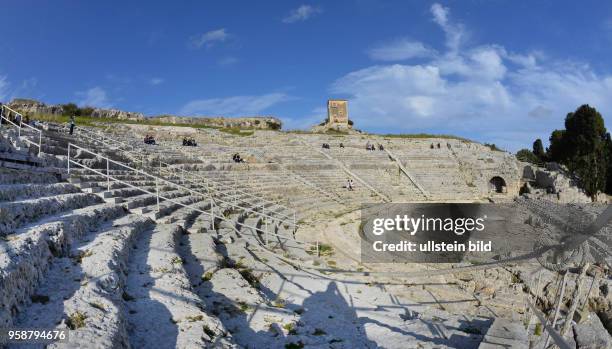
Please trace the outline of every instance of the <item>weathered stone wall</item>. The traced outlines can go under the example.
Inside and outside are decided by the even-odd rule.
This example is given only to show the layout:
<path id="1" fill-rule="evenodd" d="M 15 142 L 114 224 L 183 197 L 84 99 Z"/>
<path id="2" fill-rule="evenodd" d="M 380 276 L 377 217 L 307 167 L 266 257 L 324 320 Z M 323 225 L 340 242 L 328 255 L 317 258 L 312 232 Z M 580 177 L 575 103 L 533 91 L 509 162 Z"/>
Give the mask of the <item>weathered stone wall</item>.
<path id="1" fill-rule="evenodd" d="M 327 107 L 328 111 L 328 115 L 327 126 L 335 127 L 338 126 L 348 127 L 349 125 L 348 120 L 349 122 L 347 107 L 348 102 L 345 100 L 328 100 Z"/>
<path id="2" fill-rule="evenodd" d="M 279 130 L 282 126 L 281 120 L 275 117 L 269 116 L 241 117 L 182 117 L 170 115 L 164 115 L 150 118 L 150 120 L 158 121 L 163 123 L 182 124 L 200 125 L 213 127 L 232 128 L 272 129 L 273 130 Z"/>

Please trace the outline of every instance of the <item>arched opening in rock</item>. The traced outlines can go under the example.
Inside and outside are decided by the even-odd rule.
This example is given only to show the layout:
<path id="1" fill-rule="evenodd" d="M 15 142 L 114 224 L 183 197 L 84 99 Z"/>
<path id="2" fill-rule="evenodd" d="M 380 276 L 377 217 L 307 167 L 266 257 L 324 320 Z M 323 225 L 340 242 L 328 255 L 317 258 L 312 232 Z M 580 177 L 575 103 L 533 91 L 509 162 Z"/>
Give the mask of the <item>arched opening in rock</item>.
<path id="1" fill-rule="evenodd" d="M 506 183 L 505 181 L 502 177 L 496 176 L 492 178 L 491 178 L 489 182 L 491 190 L 492 191 L 498 193 L 505 193 L 506 191 Z"/>

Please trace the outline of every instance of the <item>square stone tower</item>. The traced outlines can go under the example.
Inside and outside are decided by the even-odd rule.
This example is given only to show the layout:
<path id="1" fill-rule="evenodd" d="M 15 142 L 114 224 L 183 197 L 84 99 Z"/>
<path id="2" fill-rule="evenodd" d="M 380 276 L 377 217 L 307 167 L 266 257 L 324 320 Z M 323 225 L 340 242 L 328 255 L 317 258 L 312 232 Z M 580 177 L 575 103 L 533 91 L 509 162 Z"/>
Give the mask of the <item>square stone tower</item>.
<path id="1" fill-rule="evenodd" d="M 348 102 L 347 100 L 330 99 L 327 103 L 328 117 L 327 126 L 332 127 L 338 127 L 349 128 L 349 121 L 347 108 Z"/>

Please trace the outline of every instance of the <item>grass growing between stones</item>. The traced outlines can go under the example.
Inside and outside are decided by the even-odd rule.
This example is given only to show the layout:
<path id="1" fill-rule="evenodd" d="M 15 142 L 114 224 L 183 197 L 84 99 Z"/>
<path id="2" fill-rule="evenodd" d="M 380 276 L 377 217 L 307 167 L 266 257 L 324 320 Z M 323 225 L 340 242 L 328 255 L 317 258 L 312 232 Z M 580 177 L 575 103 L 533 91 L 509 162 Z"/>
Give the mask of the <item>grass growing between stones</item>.
<path id="1" fill-rule="evenodd" d="M 84 250 L 86 251 L 81 251 L 74 257 L 73 258 L 74 263 L 77 264 L 81 264 L 83 259 L 85 258 L 93 255 L 93 252 L 90 250 Z"/>
<path id="2" fill-rule="evenodd" d="M 238 271 L 245 280 L 253 287 L 257 289 L 260 287 L 260 279 L 253 273 L 252 269 L 248 268 L 243 268 L 245 269 L 238 269 Z"/>
<path id="3" fill-rule="evenodd" d="M 85 321 L 87 317 L 86 315 L 78 311 L 75 312 L 69 315 L 66 321 L 66 325 L 72 330 L 77 330 L 75 329 L 81 328 L 85 326 Z"/>
<path id="4" fill-rule="evenodd" d="M 242 301 L 238 302 L 239 309 L 243 312 L 247 312 L 248 311 L 250 307 L 249 306 L 246 302 Z"/>
<path id="5" fill-rule="evenodd" d="M 210 281 L 212 279 L 213 273 L 211 272 L 207 272 L 202 276 L 202 280 L 205 281 Z"/>
<path id="6" fill-rule="evenodd" d="M 284 308 L 286 305 L 286 301 L 280 297 L 278 297 L 273 303 L 272 305 L 277 308 Z"/>
<path id="7" fill-rule="evenodd" d="M 319 255 L 322 256 L 331 256 L 334 254 L 334 250 L 332 246 L 328 244 L 323 243 L 319 243 Z M 316 254 L 317 248 L 316 246 L 311 246 L 309 250 L 305 251 L 311 255 Z"/>
<path id="8" fill-rule="evenodd" d="M 190 322 L 202 321 L 204 319 L 203 315 L 196 315 L 192 316 L 188 316 L 187 315 L 186 320 Z"/>
<path id="9" fill-rule="evenodd" d="M 291 323 L 284 324 L 282 327 L 287 331 L 289 335 L 296 335 L 297 333 L 297 331 L 295 327 L 295 323 L 291 322 Z"/>
<path id="10" fill-rule="evenodd" d="M 537 323 L 535 326 L 534 333 L 534 335 L 539 336 L 541 336 L 542 332 L 542 325 L 541 323 Z"/>

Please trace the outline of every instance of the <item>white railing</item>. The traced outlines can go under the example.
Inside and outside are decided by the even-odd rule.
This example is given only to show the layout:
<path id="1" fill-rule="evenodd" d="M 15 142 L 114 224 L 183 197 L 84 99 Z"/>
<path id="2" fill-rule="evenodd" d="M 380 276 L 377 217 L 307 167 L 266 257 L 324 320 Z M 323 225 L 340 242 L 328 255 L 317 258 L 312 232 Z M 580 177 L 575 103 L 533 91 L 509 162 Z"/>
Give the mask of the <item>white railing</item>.
<path id="1" fill-rule="evenodd" d="M 229 219 L 222 215 L 216 215 L 214 210 L 217 205 L 211 194 L 206 195 L 184 186 L 150 174 L 109 158 L 103 155 L 96 153 L 69 142 L 68 147 L 67 167 L 69 176 L 71 172 L 71 165 L 90 171 L 106 178 L 107 180 L 107 191 L 111 188 L 110 182 L 116 182 L 152 195 L 155 195 L 157 204 L 158 211 L 160 211 L 160 201 L 167 201 L 186 208 L 208 215 L 211 219 L 214 228 L 215 219 L 231 223 L 231 227 L 238 233 L 240 233 L 235 226 L 235 224 L 248 228 L 255 232 L 259 232 L 265 235 L 265 245 L 269 245 L 269 237 L 281 238 L 301 244 L 307 247 L 311 246 L 315 247 L 318 255 L 319 245 L 318 240 L 314 243 L 298 240 L 292 237 L 276 233 L 282 222 L 275 218 L 252 210 L 247 211 L 256 213 L 263 220 L 265 229 L 260 228 Z M 192 196 L 208 197 L 211 207 L 209 212 L 200 209 L 192 205 L 183 203 L 165 196 L 159 191 L 160 186 L 163 182 L 168 187 L 172 187 L 189 192 Z M 156 190 L 153 192 L 117 178 L 110 174 L 110 164 L 127 170 L 131 172 L 154 180 L 156 185 Z M 106 160 L 106 172 L 86 166 L 70 157 L 72 148 L 77 149 L 81 151 L 92 155 L 101 160 Z M 232 208 L 239 208 L 245 211 L 245 208 L 234 205 L 230 202 L 222 201 Z M 272 224 L 272 231 L 271 232 L 268 223 L 268 219 L 277 222 Z"/>
<path id="2" fill-rule="evenodd" d="M 0 127 L 4 121 L 18 128 L 18 137 L 21 138 L 22 134 L 22 129 L 24 129 L 24 133 L 33 131 L 34 136 L 29 136 L 36 140 L 34 141 L 30 140 L 24 137 L 23 141 L 31 145 L 37 146 L 38 150 L 37 154 L 40 154 L 41 150 L 42 140 L 42 131 L 33 127 L 27 123 L 23 123 L 23 115 L 20 113 L 10 108 L 3 104 L 0 110 Z M 19 125 L 9 119 L 6 115 L 11 113 L 19 117 Z"/>
<path id="3" fill-rule="evenodd" d="M 570 346 L 560 334 L 555 330 L 554 325 L 549 324 L 545 316 L 526 298 L 525 300 L 527 304 L 547 332 L 548 337 L 547 338 L 546 343 L 548 343 L 550 338 L 552 338 L 556 345 L 561 349 L 570 349 Z M 572 319 L 567 319 L 568 322 Z"/>
<path id="4" fill-rule="evenodd" d="M 293 231 L 296 231 L 298 227 L 296 220 L 296 211 L 285 206 L 239 189 L 234 186 L 229 186 L 195 173 L 159 160 L 155 162 L 159 165 L 159 174 L 161 175 L 164 170 L 172 175 L 176 176 L 175 170 L 179 172 L 178 178 L 184 183 L 186 177 L 189 184 L 200 185 L 199 181 L 203 181 L 208 191 L 221 192 L 222 189 L 233 193 L 234 200 L 233 205 L 239 207 L 252 213 L 258 213 L 267 217 L 274 220 L 280 221 L 293 227 Z M 147 155 L 142 153 L 142 149 L 134 147 L 128 143 L 111 138 L 102 133 L 97 133 L 80 127 L 77 132 L 92 141 L 99 142 L 112 149 L 117 149 L 125 153 L 132 161 L 141 163 L 144 169 L 146 165 L 145 157 Z M 261 208 L 262 212 L 260 213 L 256 210 L 245 207 L 239 205 L 236 198 L 240 195 L 243 195 L 260 201 L 257 206 Z M 273 205 L 283 210 L 291 212 L 291 216 L 275 211 L 266 215 L 265 210 L 265 204 Z M 249 204 L 254 204 L 253 202 L 242 199 L 241 202 Z M 230 203 L 232 202 L 216 199 L 225 203 Z M 226 195 L 228 193 L 221 193 Z"/>

